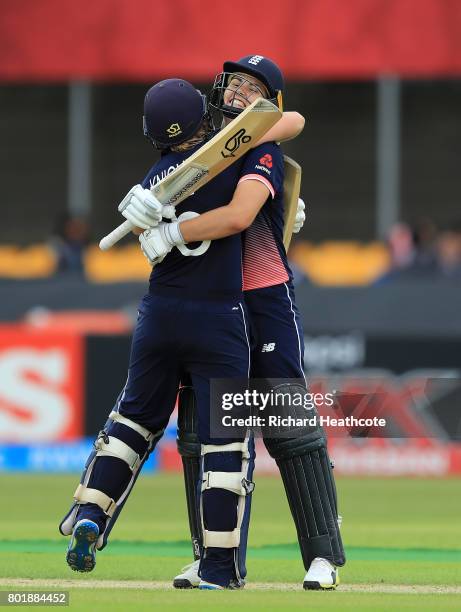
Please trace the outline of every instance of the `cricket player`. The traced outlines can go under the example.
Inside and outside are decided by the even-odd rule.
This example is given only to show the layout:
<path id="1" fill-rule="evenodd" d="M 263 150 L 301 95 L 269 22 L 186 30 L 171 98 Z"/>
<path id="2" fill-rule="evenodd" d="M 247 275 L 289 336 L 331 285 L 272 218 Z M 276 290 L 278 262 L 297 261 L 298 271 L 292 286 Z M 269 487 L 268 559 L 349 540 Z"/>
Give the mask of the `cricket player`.
<path id="1" fill-rule="evenodd" d="M 236 193 L 243 189 L 259 203 L 264 198 L 264 205 L 255 217 L 254 208 L 246 207 L 243 199 L 239 208 L 234 202 L 209 212 L 198 218 L 177 222 L 184 243 L 219 239 L 246 228 L 243 239 L 243 285 L 245 301 L 256 341 L 252 348 L 251 361 L 251 378 L 284 378 L 305 381 L 303 369 L 303 334 L 298 310 L 296 306 L 291 273 L 283 244 L 283 158 L 280 148 L 273 141 L 259 146 L 247 155 Z M 345 559 L 338 523 L 336 489 L 324 431 L 319 427 L 304 432 L 291 439 L 265 438 L 265 445 L 279 467 L 295 524 L 306 573 L 303 583 L 305 589 L 334 589 L 339 582 L 338 567 L 344 565 Z M 234 62 L 225 62 L 221 73 L 216 77 L 209 103 L 222 112 L 226 120 L 231 120 L 259 96 L 267 98 L 282 108 L 283 76 L 277 65 L 261 55 L 251 55 Z M 190 527 L 196 561 L 174 579 L 176 588 L 192 588 L 201 582 L 198 574 L 201 543 L 199 503 L 196 498 L 200 448 L 194 436 L 194 400 L 191 387 L 181 389 L 178 419 L 178 448 L 183 460 Z M 151 263 L 175 246 L 168 238 L 167 227 L 161 224 L 142 241 L 144 251 Z M 246 540 L 248 525 L 244 520 L 241 531 L 242 537 L 237 553 L 241 576 L 245 575 Z M 298 212 L 298 227 L 303 223 L 302 207 Z"/>
<path id="2" fill-rule="evenodd" d="M 180 380 L 189 377 L 194 389 L 201 470 L 208 483 L 200 499 L 203 538 L 199 589 L 226 589 L 241 581 L 236 557 L 247 499 L 253 488 L 254 445 L 252 438 L 216 439 L 210 435 L 210 379 L 215 378 L 248 378 L 250 363 L 249 331 L 242 291 L 243 284 L 241 258 L 242 248 L 240 230 L 245 229 L 242 219 L 224 239 L 205 242 L 196 250 L 187 248 L 179 225 L 190 216 L 198 217 L 224 202 L 238 210 L 245 209 L 249 226 L 267 199 L 267 187 L 259 181 L 242 181 L 254 164 L 254 158 L 239 160 L 176 208 L 178 221 L 157 225 L 162 216 L 162 205 L 147 189 L 196 151 L 210 134 L 210 121 L 205 97 L 188 82 L 178 79 L 168 79 L 153 86 L 146 95 L 144 107 L 144 133 L 162 153 L 160 161 L 152 167 L 142 183 L 132 188 L 118 208 L 135 226 L 146 230 L 140 237 L 142 248 L 149 251 L 153 231 L 173 248 L 150 260 L 156 264 L 151 274 L 148 292 L 141 301 L 132 341 L 127 381 L 108 420 L 99 435 L 74 496 L 74 503 L 60 525 L 61 534 L 72 535 L 66 558 L 69 566 L 76 571 L 91 571 L 95 565 L 95 552 L 106 545 L 108 536 L 146 460 L 162 435 L 174 408 Z"/>

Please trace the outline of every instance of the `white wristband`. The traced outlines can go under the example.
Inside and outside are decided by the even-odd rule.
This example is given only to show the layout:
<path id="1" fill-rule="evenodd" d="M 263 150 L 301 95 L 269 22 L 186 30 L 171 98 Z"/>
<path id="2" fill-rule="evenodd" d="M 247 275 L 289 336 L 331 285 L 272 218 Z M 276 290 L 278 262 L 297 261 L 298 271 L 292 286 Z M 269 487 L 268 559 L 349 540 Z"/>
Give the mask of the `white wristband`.
<path id="1" fill-rule="evenodd" d="M 165 225 L 165 229 L 167 236 L 168 241 L 173 245 L 185 244 L 185 242 L 180 229 L 180 222 L 173 222 Z"/>

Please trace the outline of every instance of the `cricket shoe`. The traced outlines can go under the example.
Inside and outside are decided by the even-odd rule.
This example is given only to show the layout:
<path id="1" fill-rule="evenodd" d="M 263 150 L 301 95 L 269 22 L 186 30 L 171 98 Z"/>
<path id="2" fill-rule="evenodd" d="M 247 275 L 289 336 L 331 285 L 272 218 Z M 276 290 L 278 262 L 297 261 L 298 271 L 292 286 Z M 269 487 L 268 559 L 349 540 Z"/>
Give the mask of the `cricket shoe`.
<path id="1" fill-rule="evenodd" d="M 182 573 L 176 576 L 173 581 L 174 588 L 181 589 L 187 589 L 198 588 L 201 582 L 198 572 L 199 571 L 200 559 L 199 559 L 181 569 Z M 245 582 L 241 580 L 232 579 L 227 589 L 235 590 L 244 588 Z M 214 584 L 206 581 L 201 581 L 210 585 Z M 209 587 L 203 587 L 204 589 Z"/>
<path id="2" fill-rule="evenodd" d="M 198 587 L 199 590 L 224 590 L 227 588 L 220 585 L 208 582 L 204 580 L 200 580 Z"/>
<path id="3" fill-rule="evenodd" d="M 200 582 L 201 580 L 198 574 L 200 562 L 200 558 L 192 563 L 182 568 L 181 573 L 174 578 L 173 583 L 174 588 L 181 589 L 190 589 L 199 587 Z"/>
<path id="4" fill-rule="evenodd" d="M 245 584 L 243 580 L 239 581 L 232 579 L 228 586 L 224 587 L 221 585 L 215 584 L 201 579 L 198 586 L 199 590 L 239 590 L 244 588 Z"/>
<path id="5" fill-rule="evenodd" d="M 321 558 L 314 558 L 304 579 L 303 586 L 304 590 L 335 590 L 339 583 L 339 575 L 338 570 L 332 563 L 325 559 Z"/>
<path id="6" fill-rule="evenodd" d="M 73 530 L 72 537 L 67 550 L 66 561 L 72 570 L 82 572 L 89 572 L 93 570 L 96 563 L 95 559 L 96 555 L 95 549 L 99 534 L 99 529 L 97 524 L 90 520 L 86 519 L 82 519 L 76 523 Z"/>

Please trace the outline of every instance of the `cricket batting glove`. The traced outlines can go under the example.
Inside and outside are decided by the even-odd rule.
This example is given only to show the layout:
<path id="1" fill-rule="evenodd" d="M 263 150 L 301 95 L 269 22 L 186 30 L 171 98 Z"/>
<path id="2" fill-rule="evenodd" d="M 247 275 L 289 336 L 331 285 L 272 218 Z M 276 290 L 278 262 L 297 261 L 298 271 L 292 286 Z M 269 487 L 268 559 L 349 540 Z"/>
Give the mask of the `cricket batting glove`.
<path id="1" fill-rule="evenodd" d="M 146 230 L 158 225 L 162 218 L 162 212 L 163 206 L 149 190 L 143 188 L 138 184 L 131 189 L 119 205 L 118 209 L 121 214 L 135 226 Z"/>
<path id="2" fill-rule="evenodd" d="M 300 198 L 298 198 L 297 213 L 296 212 L 295 222 L 293 228 L 293 233 L 298 233 L 303 226 L 306 218 L 305 211 L 305 205 L 304 201 Z"/>
<path id="3" fill-rule="evenodd" d="M 163 222 L 154 227 L 145 231 L 138 237 L 141 245 L 141 249 L 151 265 L 158 263 L 172 250 L 174 246 L 181 246 L 185 244 L 183 237 L 179 228 L 180 222 L 167 223 Z"/>

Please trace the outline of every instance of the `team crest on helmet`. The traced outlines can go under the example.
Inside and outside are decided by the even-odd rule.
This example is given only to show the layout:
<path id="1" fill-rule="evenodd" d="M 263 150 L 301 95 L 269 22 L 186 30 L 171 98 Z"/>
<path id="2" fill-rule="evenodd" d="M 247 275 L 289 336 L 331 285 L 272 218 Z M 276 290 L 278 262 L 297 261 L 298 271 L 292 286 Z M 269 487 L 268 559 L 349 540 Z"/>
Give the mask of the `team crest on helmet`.
<path id="1" fill-rule="evenodd" d="M 248 61 L 248 63 L 256 66 L 258 65 L 260 61 L 264 59 L 264 56 L 258 55 L 253 55 Z"/>
<path id="2" fill-rule="evenodd" d="M 170 139 L 172 137 L 174 137 L 182 133 L 182 131 L 180 125 L 177 123 L 172 123 L 168 129 L 166 130 L 169 135 Z"/>

